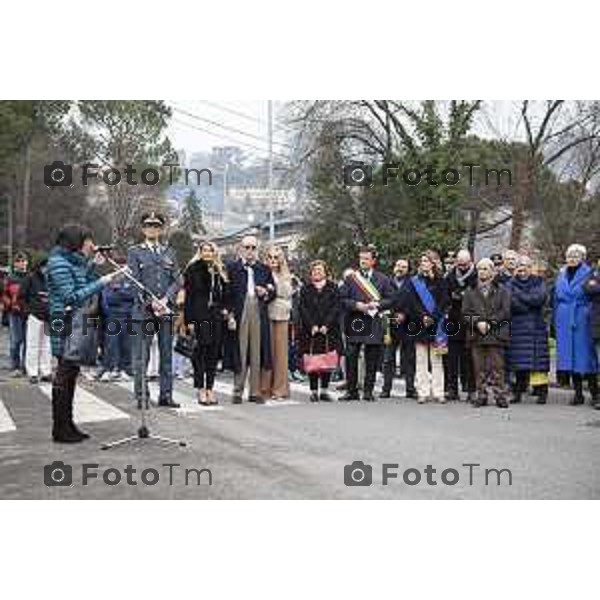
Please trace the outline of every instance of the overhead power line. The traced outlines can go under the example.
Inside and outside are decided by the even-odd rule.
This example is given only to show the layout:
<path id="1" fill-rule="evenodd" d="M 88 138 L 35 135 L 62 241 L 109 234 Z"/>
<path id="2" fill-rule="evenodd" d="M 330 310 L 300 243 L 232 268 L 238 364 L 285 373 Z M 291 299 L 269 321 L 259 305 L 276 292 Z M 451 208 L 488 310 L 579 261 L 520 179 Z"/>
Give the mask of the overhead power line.
<path id="1" fill-rule="evenodd" d="M 255 140 L 264 141 L 264 138 L 258 135 L 247 132 L 228 125 L 224 125 L 218 122 L 192 113 L 176 106 L 174 106 L 174 110 L 192 119 L 207 123 L 214 126 Z M 293 146 L 284 142 L 274 142 L 276 145 L 289 148 L 292 148 Z"/>
<path id="2" fill-rule="evenodd" d="M 236 145 L 248 147 L 266 154 L 268 153 L 268 149 L 248 142 L 237 140 L 219 133 L 210 130 L 195 124 L 188 123 L 176 118 L 173 121 L 179 124 L 211 135 L 219 139 Z M 279 152 L 273 152 L 280 158 L 289 161 L 289 156 Z"/>

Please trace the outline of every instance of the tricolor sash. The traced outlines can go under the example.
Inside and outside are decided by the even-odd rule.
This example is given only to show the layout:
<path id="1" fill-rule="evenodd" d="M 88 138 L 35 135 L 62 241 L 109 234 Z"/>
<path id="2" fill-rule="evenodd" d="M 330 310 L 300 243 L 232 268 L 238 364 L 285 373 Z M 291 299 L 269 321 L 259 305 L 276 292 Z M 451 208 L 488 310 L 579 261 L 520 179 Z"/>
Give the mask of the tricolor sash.
<path id="1" fill-rule="evenodd" d="M 381 301 L 381 295 L 379 291 L 373 283 L 359 272 L 355 270 L 350 276 L 359 289 L 368 297 L 369 301 L 373 301 L 377 302 Z"/>

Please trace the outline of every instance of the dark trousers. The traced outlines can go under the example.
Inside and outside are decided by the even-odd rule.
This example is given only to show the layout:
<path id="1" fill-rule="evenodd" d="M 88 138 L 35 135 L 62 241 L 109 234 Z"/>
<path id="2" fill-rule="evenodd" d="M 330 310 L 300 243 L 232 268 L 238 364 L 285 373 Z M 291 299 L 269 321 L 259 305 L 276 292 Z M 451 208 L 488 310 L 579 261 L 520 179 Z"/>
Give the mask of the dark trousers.
<path id="1" fill-rule="evenodd" d="M 104 351 L 102 365 L 103 369 L 108 370 L 120 370 L 132 374 L 132 352 L 131 343 L 132 337 L 127 330 L 128 318 L 111 318 L 104 332 Z M 117 329 L 117 322 L 119 327 Z"/>
<path id="2" fill-rule="evenodd" d="M 142 386 L 142 371 L 147 369 L 150 356 L 150 350 L 154 333 L 158 334 L 159 358 L 159 376 L 160 392 L 159 401 L 167 402 L 172 400 L 172 391 L 173 381 L 172 366 L 173 322 L 169 317 L 154 320 L 150 318 L 134 320 L 131 329 L 135 332 L 133 344 L 134 392 L 136 400 L 140 401 L 144 397 L 149 398 L 149 392 L 143 393 Z"/>
<path id="3" fill-rule="evenodd" d="M 309 383 L 311 391 L 317 391 L 319 387 L 319 383 L 322 390 L 326 390 L 328 388 L 331 377 L 331 372 L 325 372 L 320 374 L 314 373 L 309 374 Z"/>
<path id="4" fill-rule="evenodd" d="M 472 358 L 474 375 L 476 383 L 478 397 L 482 401 L 487 402 L 488 391 L 491 392 L 496 402 L 501 400 L 506 401 L 507 389 L 505 383 L 504 360 L 504 347 L 480 345 L 472 347 Z"/>
<path id="5" fill-rule="evenodd" d="M 26 336 L 27 320 L 25 315 L 18 313 L 13 313 L 8 313 L 9 331 L 9 343 L 10 351 L 11 369 L 25 371 Z"/>
<path id="6" fill-rule="evenodd" d="M 466 344 L 464 340 L 449 340 L 447 357 L 448 365 L 447 371 L 448 377 L 448 392 L 457 395 L 459 390 L 459 379 L 460 379 L 462 390 L 471 393 L 475 391 L 475 381 L 473 375 L 472 361 L 470 348 Z"/>
<path id="7" fill-rule="evenodd" d="M 73 425 L 73 402 L 77 378 L 80 371 L 79 366 L 75 363 L 59 359 L 52 386 L 52 409 L 53 427 L 52 434 L 54 437 L 70 433 Z"/>
<path id="8" fill-rule="evenodd" d="M 364 344 L 365 368 L 365 376 L 363 388 L 363 393 L 368 394 L 373 392 L 376 376 L 378 366 L 380 362 L 383 345 L 368 344 Z M 358 388 L 358 361 L 362 343 L 348 343 L 346 351 L 346 370 L 347 388 L 349 393 L 356 393 Z"/>
<path id="9" fill-rule="evenodd" d="M 194 387 L 197 389 L 213 389 L 219 353 L 219 348 L 216 343 L 208 344 L 202 344 L 198 343 L 192 358 L 192 364 L 194 372 Z"/>
<path id="10" fill-rule="evenodd" d="M 384 347 L 383 358 L 383 377 L 384 375 L 383 391 L 390 392 L 392 387 L 394 377 L 396 370 L 396 358 L 398 347 L 400 350 L 400 361 L 401 373 L 405 376 L 407 392 L 414 390 L 416 356 L 415 343 L 411 338 L 404 340 L 394 340 L 392 344 Z"/>

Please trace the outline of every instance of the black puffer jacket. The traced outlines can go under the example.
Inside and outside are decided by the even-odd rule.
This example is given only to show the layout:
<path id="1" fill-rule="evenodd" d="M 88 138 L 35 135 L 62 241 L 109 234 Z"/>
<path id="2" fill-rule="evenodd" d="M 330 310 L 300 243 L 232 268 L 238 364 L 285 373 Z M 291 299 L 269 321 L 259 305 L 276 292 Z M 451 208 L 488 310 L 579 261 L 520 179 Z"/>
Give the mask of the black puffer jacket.
<path id="1" fill-rule="evenodd" d="M 593 339 L 596 341 L 600 341 L 600 266 L 594 269 L 591 275 L 584 284 L 584 289 L 586 293 L 590 298 L 591 302 L 590 311 L 590 319 Z"/>

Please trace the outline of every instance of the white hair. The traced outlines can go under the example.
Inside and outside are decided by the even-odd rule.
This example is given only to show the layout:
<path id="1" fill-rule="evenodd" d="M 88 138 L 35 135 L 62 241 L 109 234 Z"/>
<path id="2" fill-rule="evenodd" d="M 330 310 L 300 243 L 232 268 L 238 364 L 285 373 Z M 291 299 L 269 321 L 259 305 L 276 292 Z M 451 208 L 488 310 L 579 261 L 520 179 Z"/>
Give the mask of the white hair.
<path id="1" fill-rule="evenodd" d="M 576 254 L 580 256 L 585 259 L 587 255 L 587 251 L 586 247 L 580 244 L 572 244 L 567 248 L 566 253 L 566 255 L 572 254 Z"/>
<path id="2" fill-rule="evenodd" d="M 533 260 L 527 255 L 520 255 L 517 262 L 517 266 L 525 265 L 526 266 L 530 266 L 533 264 Z"/>
<path id="3" fill-rule="evenodd" d="M 456 259 L 458 260 L 460 259 L 464 259 L 468 261 L 471 261 L 471 253 L 466 249 L 460 249 L 456 255 Z"/>
<path id="4" fill-rule="evenodd" d="M 494 264 L 492 260 L 488 258 L 482 258 L 477 264 L 477 268 L 486 267 L 493 270 L 494 268 Z"/>

